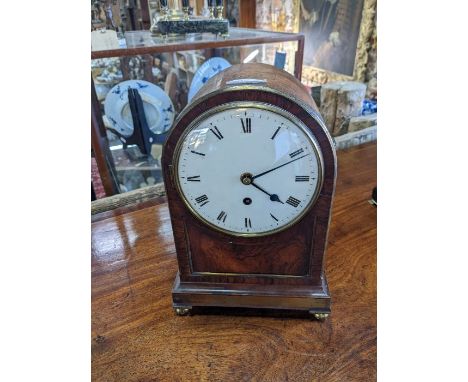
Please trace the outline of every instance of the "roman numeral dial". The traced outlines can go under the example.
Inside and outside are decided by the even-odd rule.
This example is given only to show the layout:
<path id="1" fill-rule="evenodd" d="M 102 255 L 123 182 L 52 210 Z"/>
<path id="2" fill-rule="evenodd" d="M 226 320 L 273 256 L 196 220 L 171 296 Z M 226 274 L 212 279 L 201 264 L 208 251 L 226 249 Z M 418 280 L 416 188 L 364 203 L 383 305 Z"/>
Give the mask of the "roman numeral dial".
<path id="1" fill-rule="evenodd" d="M 241 118 L 242 127 L 243 133 L 251 133 L 251 118 Z"/>
<path id="2" fill-rule="evenodd" d="M 195 175 L 197 176 L 193 176 L 187 177 L 187 181 L 200 182 L 200 175 Z"/>
<path id="3" fill-rule="evenodd" d="M 300 219 L 313 206 L 315 197 L 319 194 L 322 169 L 318 149 L 310 131 L 294 116 L 266 105 L 257 108 L 240 101 L 227 106 L 208 110 L 188 125 L 177 146 L 175 152 L 178 157 L 173 163 L 174 169 L 174 183 L 179 193 L 175 196 L 180 198 L 186 208 L 185 212 L 192 215 L 200 224 L 233 236 L 268 235 L 287 228 Z"/>
<path id="4" fill-rule="evenodd" d="M 219 221 L 225 222 L 227 217 L 227 214 L 223 211 L 221 211 L 218 216 L 217 219 Z"/>
<path id="5" fill-rule="evenodd" d="M 201 207 L 205 205 L 209 202 L 207 195 L 202 195 L 196 198 L 195 199 L 196 203 Z"/>
<path id="6" fill-rule="evenodd" d="M 192 150 L 190 150 L 191 153 L 202 156 L 204 156 L 207 154 L 202 153 Z"/>
<path id="7" fill-rule="evenodd" d="M 222 140 L 224 137 L 220 131 L 219 130 L 217 126 L 213 126 L 210 130 L 216 137 L 217 138 L 220 140 Z"/>
<path id="8" fill-rule="evenodd" d="M 298 206 L 301 202 L 300 200 L 295 198 L 295 197 L 290 196 L 287 200 L 286 203 L 294 207 L 298 207 Z"/>
<path id="9" fill-rule="evenodd" d="M 301 148 L 289 154 L 290 158 L 293 158 L 303 153 L 304 152 L 303 148 Z"/>
<path id="10" fill-rule="evenodd" d="M 281 128 L 281 126 L 277 127 L 277 128 L 271 138 L 273 141 Z"/>

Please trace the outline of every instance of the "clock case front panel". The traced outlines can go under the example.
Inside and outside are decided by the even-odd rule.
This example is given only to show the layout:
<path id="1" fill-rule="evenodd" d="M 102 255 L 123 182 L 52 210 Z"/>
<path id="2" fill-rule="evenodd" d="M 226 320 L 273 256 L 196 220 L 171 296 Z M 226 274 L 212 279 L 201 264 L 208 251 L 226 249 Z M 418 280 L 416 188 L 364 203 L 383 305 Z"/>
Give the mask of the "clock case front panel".
<path id="1" fill-rule="evenodd" d="M 312 100 L 298 81 L 288 74 L 262 64 L 232 66 L 209 81 L 191 104 L 182 112 L 165 144 L 163 154 L 163 167 L 166 190 L 175 242 L 179 267 L 173 291 L 174 307 L 211 306 L 222 306 L 306 310 L 312 313 L 325 313 L 330 311 L 330 298 L 323 269 L 323 265 L 331 207 L 335 184 L 336 166 L 335 149 Z M 184 202 L 178 190 L 175 175 L 175 157 L 177 145 L 189 125 L 207 110 L 234 102 L 245 102 L 270 104 L 285 110 L 295 116 L 307 126 L 316 140 L 323 159 L 323 176 L 321 190 L 315 202 L 299 221 L 282 231 L 267 236 L 251 237 L 239 237 L 215 230 L 195 217 Z M 258 73 L 267 80 L 266 86 L 236 85 L 230 86 L 225 83 L 237 79 L 258 77 Z"/>

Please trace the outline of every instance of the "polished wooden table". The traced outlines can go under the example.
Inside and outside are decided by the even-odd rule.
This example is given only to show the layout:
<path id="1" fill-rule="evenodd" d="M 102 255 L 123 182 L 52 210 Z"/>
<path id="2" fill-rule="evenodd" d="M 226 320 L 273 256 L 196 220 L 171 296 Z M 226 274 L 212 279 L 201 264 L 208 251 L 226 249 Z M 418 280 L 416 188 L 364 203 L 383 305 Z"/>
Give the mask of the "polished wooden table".
<path id="1" fill-rule="evenodd" d="M 303 315 L 270 314 L 252 311 L 211 309 L 192 316 L 178 317 L 172 311 L 171 289 L 177 269 L 176 257 L 167 206 L 161 198 L 93 216 L 92 226 L 92 376 L 94 381 L 340 381 L 376 381 L 376 221 L 377 209 L 368 202 L 372 189 L 376 184 L 376 144 L 372 143 L 338 152 L 338 176 L 326 262 L 326 270 L 332 298 L 332 313 L 326 321 L 320 322 Z"/>

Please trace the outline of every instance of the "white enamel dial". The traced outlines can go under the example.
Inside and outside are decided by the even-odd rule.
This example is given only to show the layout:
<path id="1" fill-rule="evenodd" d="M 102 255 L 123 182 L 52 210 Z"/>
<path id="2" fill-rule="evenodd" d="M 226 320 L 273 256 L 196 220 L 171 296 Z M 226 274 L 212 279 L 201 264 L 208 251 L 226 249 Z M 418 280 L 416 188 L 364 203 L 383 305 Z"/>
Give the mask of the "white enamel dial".
<path id="1" fill-rule="evenodd" d="M 208 113 L 190 128 L 179 145 L 176 169 L 176 177 L 183 197 L 195 215 L 208 224 L 229 234 L 246 236 L 269 234 L 285 228 L 299 219 L 313 203 L 321 185 L 321 158 L 313 137 L 308 134 L 299 120 L 275 107 L 263 105 L 256 106 L 236 104 Z"/>

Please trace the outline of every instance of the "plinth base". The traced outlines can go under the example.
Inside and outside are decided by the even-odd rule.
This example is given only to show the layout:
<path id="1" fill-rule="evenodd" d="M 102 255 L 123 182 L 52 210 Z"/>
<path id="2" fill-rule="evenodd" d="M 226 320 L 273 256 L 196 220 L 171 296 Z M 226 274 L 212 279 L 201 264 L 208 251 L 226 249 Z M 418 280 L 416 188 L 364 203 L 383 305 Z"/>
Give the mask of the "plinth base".
<path id="1" fill-rule="evenodd" d="M 233 284 L 181 282 L 179 272 L 176 277 L 172 293 L 173 299 L 173 306 L 177 313 L 183 315 L 190 313 L 192 307 L 230 307 L 291 310 L 306 311 L 313 315 L 320 314 L 324 317 L 329 314 L 331 301 L 325 276 L 322 280 L 321 286 L 299 285 L 301 286 L 281 285 Z"/>

